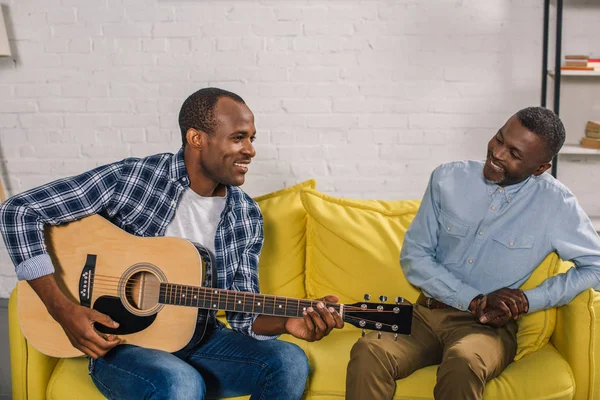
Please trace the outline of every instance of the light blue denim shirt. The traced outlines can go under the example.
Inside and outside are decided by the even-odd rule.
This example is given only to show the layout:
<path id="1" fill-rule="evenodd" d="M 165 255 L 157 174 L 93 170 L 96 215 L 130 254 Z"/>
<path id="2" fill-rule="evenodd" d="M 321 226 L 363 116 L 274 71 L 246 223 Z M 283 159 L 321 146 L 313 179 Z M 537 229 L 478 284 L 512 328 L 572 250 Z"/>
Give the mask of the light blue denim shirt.
<path id="1" fill-rule="evenodd" d="M 466 310 L 471 300 L 481 293 L 486 294 L 503 287 L 517 288 L 528 279 L 534 270 L 550 252 L 556 251 L 563 260 L 571 260 L 577 268 L 550 278 L 537 287 L 525 292 L 529 302 L 529 312 L 567 304 L 578 294 L 589 287 L 600 291 L 600 240 L 590 221 L 569 189 L 547 173 L 504 188 L 489 182 L 483 176 L 483 161 L 465 161 L 445 164 L 438 167 L 432 174 L 420 208 L 406 234 L 400 258 L 401 265 L 408 280 L 427 295 L 458 309 Z"/>

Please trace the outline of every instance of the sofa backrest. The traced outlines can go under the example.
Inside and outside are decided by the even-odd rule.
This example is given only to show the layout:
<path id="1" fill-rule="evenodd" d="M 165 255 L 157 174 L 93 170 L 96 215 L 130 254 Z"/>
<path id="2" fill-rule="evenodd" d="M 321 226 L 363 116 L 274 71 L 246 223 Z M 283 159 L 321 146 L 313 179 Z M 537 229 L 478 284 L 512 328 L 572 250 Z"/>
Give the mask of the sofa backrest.
<path id="1" fill-rule="evenodd" d="M 315 190 L 315 181 L 311 180 L 256 199 L 262 211 L 265 221 L 265 243 L 259 267 L 261 289 L 263 293 L 294 297 L 318 298 L 331 294 L 339 296 L 342 303 L 362 302 L 364 294 L 371 294 L 371 301 L 377 302 L 380 295 L 385 295 L 390 303 L 397 295 L 414 303 L 420 291 L 409 283 L 404 276 L 399 261 L 400 252 L 405 234 L 419 207 L 419 200 L 362 200 L 344 199 L 326 195 Z M 516 359 L 545 345 L 553 333 L 556 322 L 556 309 L 552 308 L 523 316 L 519 319 L 518 348 Z M 565 267 L 556 253 L 548 255 L 523 285 L 523 289 L 535 287 L 549 277 L 563 271 Z"/>

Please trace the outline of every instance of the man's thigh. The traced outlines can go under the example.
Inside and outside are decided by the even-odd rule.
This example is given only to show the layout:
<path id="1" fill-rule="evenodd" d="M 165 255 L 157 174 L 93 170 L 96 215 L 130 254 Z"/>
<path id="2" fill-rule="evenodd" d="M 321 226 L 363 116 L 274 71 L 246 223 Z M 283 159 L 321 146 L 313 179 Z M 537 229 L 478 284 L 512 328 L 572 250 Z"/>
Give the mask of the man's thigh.
<path id="1" fill-rule="evenodd" d="M 230 329 L 217 327 L 201 344 L 181 357 L 202 375 L 206 383 L 208 397 L 233 397 L 253 393 L 265 385 L 266 375 L 276 372 L 283 372 L 293 380 L 296 376 L 305 383 L 308 372 L 308 362 L 303 350 L 294 344 L 274 339 L 261 341 L 233 331 Z"/>
<path id="2" fill-rule="evenodd" d="M 380 339 L 377 333 L 373 332 L 362 338 L 354 345 L 351 354 L 351 362 L 353 368 L 357 368 L 361 370 L 373 368 L 379 368 L 383 365 L 389 374 L 396 379 L 403 379 L 415 371 L 426 366 L 438 364 L 441 360 L 442 354 L 442 346 L 439 339 L 429 324 L 428 318 L 421 311 L 420 306 L 415 306 L 410 335 L 399 335 L 394 341 L 394 334 L 383 333 Z M 366 364 L 374 364 L 370 366 Z"/>
<path id="3" fill-rule="evenodd" d="M 516 338 L 517 326 L 514 320 L 502 328 L 497 328 L 477 323 L 471 315 L 448 318 L 448 323 L 441 335 L 444 346 L 443 364 L 451 360 L 468 363 L 472 368 L 479 369 L 482 378 L 488 381 L 499 375 L 510 363 L 514 358 L 516 351 Z"/>
<path id="4" fill-rule="evenodd" d="M 195 369 L 177 357 L 167 352 L 139 347 L 125 344 L 117 346 L 103 357 L 96 360 L 90 360 L 89 371 L 93 381 L 99 390 L 109 399 L 131 399 L 164 398 L 191 399 L 204 399 L 205 387 L 202 377 Z"/>

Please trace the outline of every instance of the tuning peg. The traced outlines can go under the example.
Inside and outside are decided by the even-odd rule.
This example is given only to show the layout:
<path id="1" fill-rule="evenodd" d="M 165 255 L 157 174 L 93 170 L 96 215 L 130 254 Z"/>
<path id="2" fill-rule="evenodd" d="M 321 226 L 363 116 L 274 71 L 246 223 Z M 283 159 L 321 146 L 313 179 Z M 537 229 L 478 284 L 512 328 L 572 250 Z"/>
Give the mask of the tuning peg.
<path id="1" fill-rule="evenodd" d="M 396 332 L 394 335 L 394 341 L 397 341 L 398 338 L 398 334 Z"/>
<path id="2" fill-rule="evenodd" d="M 382 335 L 381 331 L 380 333 L 379 331 L 377 337 L 378 335 L 378 339 L 381 339 Z"/>
<path id="3" fill-rule="evenodd" d="M 364 337 L 366 333 L 364 328 L 363 330 L 362 328 L 362 337 Z"/>
<path id="4" fill-rule="evenodd" d="M 387 296 L 381 295 L 380 297 L 379 295 L 379 300 L 383 303 L 387 301 Z"/>
<path id="5" fill-rule="evenodd" d="M 369 301 L 371 297 L 369 294 L 365 294 L 364 296 L 364 300 L 367 301 Z"/>
<path id="6" fill-rule="evenodd" d="M 405 300 L 401 297 L 395 297 L 395 300 L 396 304 L 399 304 L 403 302 Z"/>

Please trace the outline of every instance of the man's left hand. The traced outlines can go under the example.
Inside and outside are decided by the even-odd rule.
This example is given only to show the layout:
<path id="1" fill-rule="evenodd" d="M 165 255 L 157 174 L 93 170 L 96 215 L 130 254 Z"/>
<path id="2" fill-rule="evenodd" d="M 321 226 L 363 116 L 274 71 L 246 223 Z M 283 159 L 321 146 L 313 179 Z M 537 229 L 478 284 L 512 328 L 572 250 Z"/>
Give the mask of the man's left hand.
<path id="1" fill-rule="evenodd" d="M 310 307 L 303 313 L 303 318 L 288 318 L 285 324 L 286 332 L 297 338 L 305 340 L 310 342 L 317 341 L 328 335 L 334 328 L 342 328 L 344 323 L 339 313 L 334 308 L 326 306 L 326 303 L 336 303 L 340 300 L 335 296 L 326 296 L 318 300 L 316 308 Z"/>
<path id="2" fill-rule="evenodd" d="M 527 312 L 529 308 L 528 300 L 521 289 L 501 288 L 487 295 L 487 308 L 491 308 L 491 311 L 487 311 L 479 317 L 479 321 L 484 324 L 500 316 L 498 311 L 502 311 L 506 315 L 516 320 L 521 315 Z"/>

